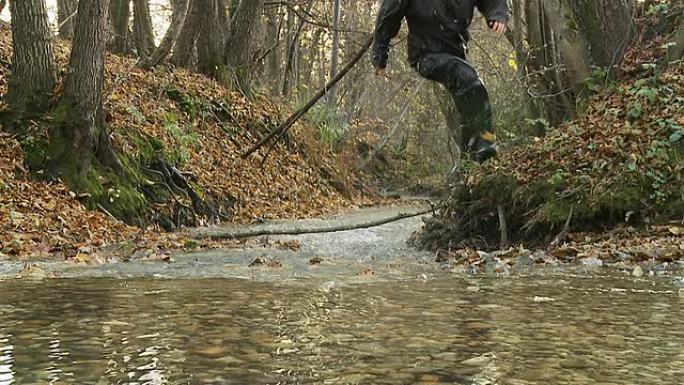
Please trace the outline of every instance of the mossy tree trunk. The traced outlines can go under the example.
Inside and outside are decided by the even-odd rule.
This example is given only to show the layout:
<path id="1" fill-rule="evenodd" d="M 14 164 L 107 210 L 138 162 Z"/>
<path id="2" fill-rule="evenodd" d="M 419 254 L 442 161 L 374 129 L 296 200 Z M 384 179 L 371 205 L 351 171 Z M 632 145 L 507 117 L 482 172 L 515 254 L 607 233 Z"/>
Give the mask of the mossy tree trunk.
<path id="1" fill-rule="evenodd" d="M 129 42 L 129 26 L 131 10 L 130 4 L 130 0 L 111 0 L 110 4 L 109 15 L 112 28 L 111 51 L 120 54 L 130 54 L 132 48 Z"/>
<path id="2" fill-rule="evenodd" d="M 96 158 L 104 166 L 121 172 L 119 163 L 113 151 L 107 134 L 104 127 L 102 96 L 103 92 L 108 8 L 109 0 L 79 1 L 74 39 L 64 91 L 56 115 L 56 123 L 50 135 L 50 154 L 53 172 L 60 176 L 76 190 L 85 188 L 88 175 Z"/>
<path id="3" fill-rule="evenodd" d="M 240 91 L 248 97 L 252 96 L 251 79 L 252 56 L 254 52 L 255 36 L 260 27 L 262 11 L 263 10 L 264 0 L 241 0 L 231 20 L 230 34 L 225 45 L 225 58 L 230 70 L 230 76 L 228 85 Z"/>
<path id="4" fill-rule="evenodd" d="M 13 69 L 9 84 L 9 91 L 6 99 L 16 121 L 20 121 L 43 112 L 47 107 L 57 81 L 57 72 L 51 39 L 51 35 L 46 7 L 44 0 L 23 0 L 9 2 L 12 19 L 13 58 L 12 63 Z"/>
<path id="5" fill-rule="evenodd" d="M 134 0 L 133 4 L 134 16 L 134 25 L 133 29 L 138 57 L 144 59 L 149 58 L 156 48 L 155 43 L 155 39 L 149 7 L 149 0 Z"/>
<path id="6" fill-rule="evenodd" d="M 70 39 L 73 37 L 74 27 L 74 21 L 77 4 L 77 0 L 58 0 L 58 14 L 59 36 L 65 39 Z"/>

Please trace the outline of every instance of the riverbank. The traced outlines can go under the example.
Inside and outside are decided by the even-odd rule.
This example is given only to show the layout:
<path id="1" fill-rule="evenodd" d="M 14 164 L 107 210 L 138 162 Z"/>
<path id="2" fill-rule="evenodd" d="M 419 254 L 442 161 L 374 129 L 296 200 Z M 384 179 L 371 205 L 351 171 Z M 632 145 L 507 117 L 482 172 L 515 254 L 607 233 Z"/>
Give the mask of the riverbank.
<path id="1" fill-rule="evenodd" d="M 412 247 L 408 241 L 431 217 L 430 204 L 425 201 L 409 201 L 394 205 L 360 209 L 342 214 L 307 220 L 283 220 L 245 226 L 191 229 L 178 236 L 184 239 L 184 248 L 170 249 L 162 253 L 149 249 L 140 249 L 122 259 L 122 251 L 115 248 L 94 254 L 66 260 L 0 261 L 0 279 L 94 278 L 134 279 L 138 278 L 185 279 L 229 278 L 273 282 L 312 280 L 330 285 L 384 281 L 451 279 L 459 277 L 512 277 L 568 275 L 619 277 L 638 280 L 658 279 L 672 280 L 675 289 L 684 283 L 677 280 L 684 270 L 684 264 L 676 260 L 666 260 L 647 253 L 631 255 L 624 251 L 615 251 L 620 258 L 602 259 L 596 256 L 601 250 L 597 248 L 575 249 L 567 247 L 550 250 L 527 250 L 520 248 L 487 253 L 468 250 L 453 251 L 449 254 L 431 252 Z M 264 235 L 217 243 L 206 237 L 229 233 L 287 233 L 295 229 L 324 229 L 334 227 L 351 228 L 398 218 L 402 219 L 371 227 L 362 227 L 344 231 L 290 235 Z"/>
<path id="2" fill-rule="evenodd" d="M 99 252 L 122 246 L 134 252 L 153 248 L 157 254 L 184 247 L 187 240 L 174 233 L 183 228 L 216 224 L 247 224 L 258 221 L 317 217 L 383 201 L 369 188 L 357 189 L 364 184 L 331 151 L 328 144 L 320 140 L 317 128 L 305 122 L 298 124 L 280 146 L 276 147 L 265 164 L 260 164 L 266 150 L 244 160 L 242 154 L 282 120 L 286 111 L 264 97 L 249 100 L 206 77 L 186 70 L 160 66 L 151 71 L 138 68 L 135 59 L 109 54 L 106 60 L 104 102 L 105 117 L 113 145 L 130 176 L 128 182 L 106 170 L 93 170 L 86 189 L 74 190 L 49 174 L 49 128 L 56 118 L 50 113 L 26 122 L 15 122 L 5 103 L 0 101 L 0 123 L 0 260 L 70 259 L 90 260 Z M 0 58 L 12 58 L 12 39 L 8 24 L 0 23 Z M 60 69 L 66 69 L 71 45 L 63 41 L 55 41 L 55 55 Z M 0 66 L 0 94 L 6 94 L 11 73 L 9 66 Z"/>

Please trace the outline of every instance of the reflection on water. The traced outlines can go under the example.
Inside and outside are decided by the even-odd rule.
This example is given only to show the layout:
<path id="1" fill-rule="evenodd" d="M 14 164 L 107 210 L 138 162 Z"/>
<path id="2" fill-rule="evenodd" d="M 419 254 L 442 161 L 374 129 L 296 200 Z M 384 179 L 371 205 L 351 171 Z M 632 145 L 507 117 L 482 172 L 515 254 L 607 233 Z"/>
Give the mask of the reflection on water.
<path id="1" fill-rule="evenodd" d="M 0 334 L 0 385 L 8 385 L 14 383 L 14 373 L 13 368 L 14 364 L 13 359 L 13 350 L 14 348 L 10 340 L 10 336 L 6 335 Z"/>
<path id="2" fill-rule="evenodd" d="M 616 279 L 538 278 L 504 280 L 448 279 L 423 282 L 385 282 L 318 290 L 319 285 L 279 286 L 253 282 L 220 280 L 190 281 L 101 281 L 0 282 L 0 384 L 421 384 L 680 384 L 684 374 L 684 298 L 667 287 Z"/>

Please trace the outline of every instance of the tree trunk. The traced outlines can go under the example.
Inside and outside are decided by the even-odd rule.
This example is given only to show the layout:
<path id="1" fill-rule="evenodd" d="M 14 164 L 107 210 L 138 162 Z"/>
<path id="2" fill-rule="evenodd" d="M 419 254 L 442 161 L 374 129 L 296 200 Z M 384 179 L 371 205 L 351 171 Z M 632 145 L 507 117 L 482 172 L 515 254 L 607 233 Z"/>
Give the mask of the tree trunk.
<path id="1" fill-rule="evenodd" d="M 671 41 L 672 45 L 668 48 L 667 59 L 668 64 L 680 61 L 684 58 L 684 14 L 680 19 L 679 25 Z"/>
<path id="2" fill-rule="evenodd" d="M 46 7 L 44 0 L 17 0 L 9 2 L 12 19 L 13 59 L 12 67 L 13 69 L 10 80 L 7 101 L 16 119 L 20 120 L 43 111 L 47 106 L 57 82 L 57 70 L 51 42 L 51 35 Z"/>
<path id="3" fill-rule="evenodd" d="M 334 78 L 337 74 L 339 63 L 340 39 L 340 35 L 339 30 L 340 26 L 341 6 L 341 0 L 334 0 L 333 21 L 333 26 L 332 47 L 331 54 L 330 79 Z M 333 87 L 329 92 L 327 102 L 329 108 L 334 109 L 336 108 L 337 98 L 337 87 Z"/>
<path id="4" fill-rule="evenodd" d="M 610 67 L 615 65 L 619 62 L 635 35 L 635 25 L 632 17 L 634 3 L 630 0 L 571 0 L 572 6 L 576 14 L 576 19 L 581 22 L 577 24 L 588 40 L 592 59 L 596 65 L 603 67 Z"/>
<path id="5" fill-rule="evenodd" d="M 201 28 L 202 17 L 201 0 L 190 0 L 189 10 L 180 34 L 173 50 L 171 61 L 176 66 L 187 68 L 193 67 L 193 60 L 199 33 Z"/>
<path id="6" fill-rule="evenodd" d="M 268 13 L 267 22 L 266 41 L 267 49 L 269 49 L 267 60 L 267 76 L 271 85 L 277 85 L 280 77 L 280 61 L 281 61 L 279 48 L 280 32 L 281 31 L 280 24 L 280 18 L 279 16 L 280 6 L 273 6 L 273 11 Z M 277 86 L 272 88 L 272 92 L 277 90 Z"/>
<path id="7" fill-rule="evenodd" d="M 231 75 L 230 82 L 227 84 L 240 91 L 248 97 L 252 97 L 251 80 L 251 75 L 252 57 L 254 50 L 253 38 L 259 29 L 264 0 L 241 0 L 231 20 L 231 32 L 225 45 L 225 59 L 230 69 Z"/>
<path id="8" fill-rule="evenodd" d="M 222 42 L 224 45 L 230 33 L 230 16 L 228 12 L 228 8 L 225 0 L 218 0 L 218 11 L 219 21 L 221 28 Z"/>
<path id="9" fill-rule="evenodd" d="M 174 8 L 171 23 L 160 45 L 147 60 L 143 59 L 140 63 L 140 66 L 144 68 L 149 68 L 159 64 L 167 58 L 171 51 L 180 34 L 188 13 L 189 4 L 189 0 L 176 0 L 174 3 Z"/>
<path id="10" fill-rule="evenodd" d="M 200 10 L 200 29 L 197 42 L 198 64 L 198 71 L 221 82 L 225 82 L 227 78 L 223 61 L 223 41 L 221 29 L 219 13 L 220 4 L 218 0 L 197 0 Z"/>
<path id="11" fill-rule="evenodd" d="M 306 20 L 301 19 L 297 26 L 296 30 L 291 34 L 292 36 L 290 43 L 287 50 L 287 59 L 283 76 L 283 80 L 281 92 L 281 96 L 287 96 L 291 90 L 291 81 L 296 80 L 292 74 L 295 72 L 296 58 L 302 32 L 306 24 Z M 291 12 L 288 17 L 294 17 L 296 16 L 294 12 Z M 313 2 L 310 2 L 307 12 L 311 9 Z"/>
<path id="12" fill-rule="evenodd" d="M 556 61 L 555 44 L 552 39 L 554 34 L 544 11 L 545 4 L 544 0 L 525 0 L 525 15 L 527 27 L 527 38 L 529 47 L 528 73 L 535 74 L 527 79 L 528 86 L 532 91 L 534 98 L 533 102 L 540 112 L 538 116 L 545 119 L 552 125 L 560 124 L 569 114 L 566 109 L 567 105 L 561 93 L 567 92 L 558 84 L 558 77 L 556 72 L 562 69 L 554 65 Z M 534 135 L 543 136 L 544 132 L 538 131 Z"/>
<path id="13" fill-rule="evenodd" d="M 103 126 L 102 100 L 106 43 L 108 6 L 109 0 L 79 1 L 74 39 L 64 91 L 58 111 L 60 119 L 51 133 L 51 158 L 55 163 L 56 172 L 75 189 L 84 189 L 88 174 L 92 167 L 94 156 L 104 165 L 119 171 L 120 167 L 111 147 L 108 136 Z"/>
<path id="14" fill-rule="evenodd" d="M 109 16 L 112 26 L 113 37 L 111 47 L 112 52 L 123 55 L 130 54 L 132 46 L 129 42 L 130 3 L 130 0 L 111 0 L 109 11 Z"/>
<path id="15" fill-rule="evenodd" d="M 569 4 L 566 0 L 546 0 L 544 7 L 546 16 L 550 21 L 551 26 L 556 32 L 556 43 L 562 63 L 565 65 L 565 75 L 574 90 L 575 94 L 579 96 L 585 96 L 585 80 L 591 76 L 591 59 L 586 38 L 581 31 L 572 27 L 580 24 L 581 20 L 576 19 Z"/>
<path id="16" fill-rule="evenodd" d="M 139 57 L 143 59 L 148 58 L 155 49 L 155 38 L 149 8 L 149 0 L 134 0 L 133 6 L 134 14 L 134 32 L 137 51 Z"/>
<path id="17" fill-rule="evenodd" d="M 75 13 L 77 5 L 77 0 L 58 0 L 58 14 L 59 36 L 64 39 L 69 39 L 73 38 Z"/>

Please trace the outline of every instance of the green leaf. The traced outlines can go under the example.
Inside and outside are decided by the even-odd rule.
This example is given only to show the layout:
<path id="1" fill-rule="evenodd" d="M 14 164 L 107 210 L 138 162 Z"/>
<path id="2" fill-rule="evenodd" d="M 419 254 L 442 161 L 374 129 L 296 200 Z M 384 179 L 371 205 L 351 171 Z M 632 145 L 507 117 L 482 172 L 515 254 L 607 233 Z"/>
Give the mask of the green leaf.
<path id="1" fill-rule="evenodd" d="M 684 137 L 684 133 L 680 131 L 677 131 L 670 136 L 670 142 L 673 143 L 677 143 Z"/>
<path id="2" fill-rule="evenodd" d="M 635 103 L 632 107 L 630 111 L 628 112 L 628 116 L 636 119 L 640 118 L 643 114 L 643 106 L 639 103 Z"/>
<path id="3" fill-rule="evenodd" d="M 648 99 L 650 103 L 651 103 L 655 102 L 658 92 L 658 90 L 654 88 L 648 87 L 642 87 L 637 93 L 638 96 L 644 97 Z"/>

